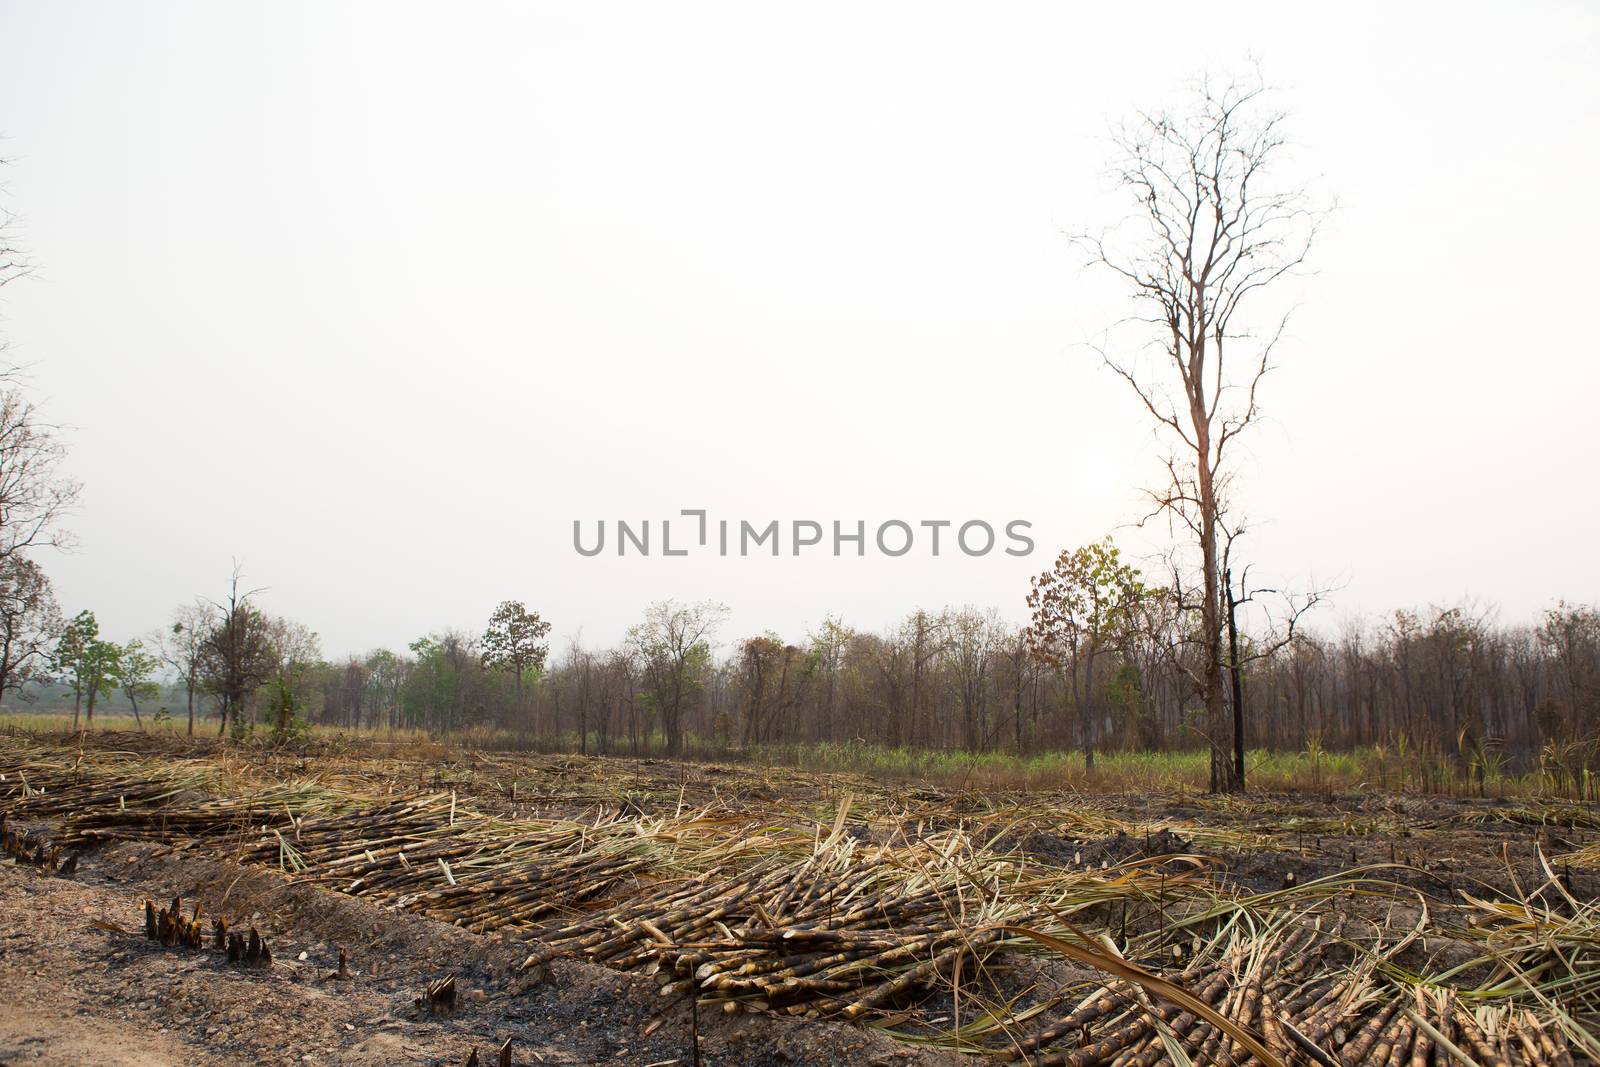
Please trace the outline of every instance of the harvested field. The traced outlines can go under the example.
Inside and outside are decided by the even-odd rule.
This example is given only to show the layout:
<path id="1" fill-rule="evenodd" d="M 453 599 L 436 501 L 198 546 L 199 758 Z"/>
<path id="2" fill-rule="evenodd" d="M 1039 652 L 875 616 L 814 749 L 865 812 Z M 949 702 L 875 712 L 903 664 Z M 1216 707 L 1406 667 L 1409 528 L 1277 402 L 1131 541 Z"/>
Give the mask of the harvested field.
<path id="1" fill-rule="evenodd" d="M 422 746 L 342 745 L 289 753 L 225 747 L 156 735 L 102 734 L 81 739 L 11 736 L 0 741 L 0 801 L 9 866 L 0 881 L 7 936 L 0 977 L 68 1021 L 22 1015 L 0 1030 L 0 1060 L 53 1063 L 82 1019 L 129 1035 L 112 1062 L 458 1063 L 493 1063 L 507 1037 L 515 1063 L 1023 1063 L 1037 1065 L 1196 1063 L 1568 1063 L 1600 1055 L 1600 810 L 1531 800 L 1475 802 L 1384 795 L 1231 797 L 952 792 L 891 786 L 858 777 L 667 762 L 508 755 Z M 200 946 L 145 937 L 145 900 L 158 910 L 176 896 L 201 907 Z M 230 963 L 211 920 L 266 939 L 271 965 Z M 454 977 L 453 1011 L 427 990 Z"/>

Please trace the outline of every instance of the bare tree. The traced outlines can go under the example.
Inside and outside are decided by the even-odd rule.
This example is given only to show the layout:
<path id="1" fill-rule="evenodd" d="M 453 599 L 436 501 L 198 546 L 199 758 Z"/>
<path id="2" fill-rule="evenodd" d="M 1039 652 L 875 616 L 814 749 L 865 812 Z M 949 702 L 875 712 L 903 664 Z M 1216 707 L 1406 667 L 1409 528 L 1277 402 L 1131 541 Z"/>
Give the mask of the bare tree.
<path id="1" fill-rule="evenodd" d="M 630 744 L 636 755 L 638 751 L 640 702 L 638 698 L 639 668 L 636 650 L 627 644 L 608 652 L 606 659 L 606 702 L 603 708 L 600 721 L 603 731 L 600 738 L 602 752 L 608 751 L 612 708 L 615 707 L 619 715 L 618 725 L 627 732 Z"/>
<path id="2" fill-rule="evenodd" d="M 1593 736 L 1600 721 L 1600 612 L 1596 608 L 1559 602 L 1556 608 L 1547 610 L 1537 633 L 1537 640 L 1548 656 L 1560 681 L 1560 719 L 1570 731 L 1583 736 Z"/>
<path id="3" fill-rule="evenodd" d="M 740 744 L 744 749 L 767 740 L 769 731 L 794 709 L 805 696 L 809 679 L 806 655 L 799 647 L 785 643 L 775 634 L 770 632 L 743 640 L 738 646 L 737 689 L 742 692 L 745 714 Z"/>
<path id="4" fill-rule="evenodd" d="M 718 626 L 728 614 L 727 606 L 709 601 L 687 606 L 668 600 L 651 605 L 647 610 L 644 621 L 628 630 L 628 642 L 636 652 L 641 666 L 644 696 L 647 703 L 659 715 L 669 755 L 677 756 L 682 752 L 684 715 L 703 689 L 711 664 L 711 642 Z"/>
<path id="5" fill-rule="evenodd" d="M 581 755 L 587 755 L 590 718 L 598 699 L 603 705 L 604 670 L 598 666 L 596 655 L 581 646 L 581 632 L 568 642 L 568 653 L 563 666 L 563 671 L 570 681 L 570 694 L 573 704 L 573 717 Z M 552 697 L 557 705 L 554 728 L 559 733 L 559 713 L 560 689 L 554 688 Z"/>
<path id="6" fill-rule="evenodd" d="M 1040 666 L 1030 647 L 1026 628 L 1006 633 L 996 651 L 1005 669 L 1005 692 L 1009 694 L 1014 752 L 1024 754 L 1026 747 L 1024 724 L 1025 695 L 1037 686 L 1037 676 Z"/>
<path id="7" fill-rule="evenodd" d="M 925 705 L 928 692 L 928 677 L 930 665 L 943 656 L 950 642 L 950 613 L 948 609 L 935 614 L 919 608 L 907 618 L 902 627 L 903 639 L 909 647 L 911 675 L 909 714 L 910 718 L 907 740 L 913 745 L 926 745 L 931 728 L 930 716 Z"/>
<path id="8" fill-rule="evenodd" d="M 1247 566 L 1235 588 L 1231 562 L 1237 531 L 1228 534 L 1223 553 L 1223 595 L 1226 603 L 1227 669 L 1231 684 L 1229 703 L 1232 710 L 1232 753 L 1228 768 L 1228 788 L 1242 793 L 1246 787 L 1247 723 L 1244 696 L 1244 673 L 1253 662 L 1273 659 L 1284 648 L 1296 649 L 1303 617 L 1323 601 L 1325 590 L 1317 589 L 1302 593 L 1269 588 L 1250 588 Z M 1245 652 L 1241 651 L 1238 621 L 1239 608 L 1251 604 L 1262 605 L 1262 636 Z M 1212 759 L 1213 783 L 1218 772 L 1217 761 Z"/>
<path id="9" fill-rule="evenodd" d="M 414 661 L 386 649 L 376 649 L 366 657 L 365 665 L 370 673 L 370 694 L 374 708 L 374 725 L 385 724 L 391 731 L 397 728 L 400 722 L 402 695 Z"/>
<path id="10" fill-rule="evenodd" d="M 16 215 L 0 205 L 0 287 L 30 273 L 33 267 L 18 244 L 13 243 L 13 235 L 15 231 Z M 10 161 L 0 157 L 0 167 L 5 165 Z"/>
<path id="11" fill-rule="evenodd" d="M 42 420 L 35 405 L 20 388 L 21 370 L 0 365 L 0 631 L 0 697 L 30 679 L 39 665 L 48 663 L 53 654 L 53 640 L 63 625 L 46 575 L 26 554 L 34 546 L 66 546 L 70 537 L 56 525 L 76 499 L 81 487 L 58 470 L 66 453 L 55 428 Z M 31 273 L 31 264 L 11 238 L 16 217 L 0 206 L 0 287 Z"/>
<path id="12" fill-rule="evenodd" d="M 950 659 L 961 713 L 962 743 L 967 752 L 987 751 L 993 739 L 989 721 L 994 661 L 1008 635 L 996 611 L 981 612 L 975 607 L 968 605 L 951 617 Z"/>
<path id="13" fill-rule="evenodd" d="M 66 452 L 55 428 L 41 419 L 38 409 L 17 384 L 20 372 L 8 368 L 0 371 L 0 563 L 36 547 L 66 547 L 72 542 L 69 534 L 59 528 L 58 523 L 77 498 L 81 486 L 58 470 Z"/>
<path id="14" fill-rule="evenodd" d="M 193 737 L 195 716 L 195 698 L 200 689 L 200 675 L 204 642 L 212 622 L 212 609 L 206 602 L 198 599 L 175 609 L 168 627 L 151 635 L 162 662 L 175 671 L 185 688 L 188 717 L 187 735 Z"/>
<path id="15" fill-rule="evenodd" d="M 1202 80 L 1186 110 L 1141 114 L 1118 133 L 1115 177 L 1136 205 L 1126 222 L 1102 234 L 1078 234 L 1074 240 L 1090 259 L 1126 284 L 1136 305 L 1135 314 L 1120 325 L 1135 335 L 1128 348 L 1109 340 L 1099 348 L 1106 365 L 1129 385 L 1172 449 L 1166 460 L 1167 484 L 1150 493 L 1156 511 L 1187 532 L 1200 574 L 1197 590 L 1180 597 L 1181 606 L 1197 619 L 1196 637 L 1201 647 L 1195 684 L 1203 700 L 1213 756 L 1212 787 L 1234 788 L 1227 773 L 1223 628 L 1228 602 L 1222 585 L 1224 525 L 1232 473 L 1230 445 L 1259 418 L 1258 394 L 1287 321 L 1288 311 L 1264 306 L 1280 282 L 1304 263 L 1323 213 L 1302 188 L 1283 185 L 1277 169 L 1285 150 L 1282 113 L 1266 109 L 1265 88 L 1257 81 L 1219 86 Z"/>
<path id="16" fill-rule="evenodd" d="M 832 739 L 839 698 L 840 678 L 844 665 L 846 649 L 854 635 L 852 630 L 831 614 L 826 616 L 816 632 L 809 636 L 809 649 L 821 678 L 818 688 L 820 697 L 819 706 L 811 722 L 814 740 Z"/>

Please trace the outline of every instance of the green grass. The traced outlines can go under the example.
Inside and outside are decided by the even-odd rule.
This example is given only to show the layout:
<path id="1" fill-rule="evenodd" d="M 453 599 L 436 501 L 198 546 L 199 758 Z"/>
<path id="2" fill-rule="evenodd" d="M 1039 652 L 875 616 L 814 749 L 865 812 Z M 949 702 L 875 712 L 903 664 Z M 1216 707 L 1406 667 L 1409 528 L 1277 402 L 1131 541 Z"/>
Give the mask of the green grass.
<path id="1" fill-rule="evenodd" d="M 907 782 L 976 790 L 1201 791 L 1209 786 L 1209 757 L 1205 750 L 1157 752 L 1097 752 L 1094 773 L 1088 771 L 1081 753 L 1049 751 L 1024 755 L 921 750 L 856 743 L 821 743 L 817 744 L 761 746 L 739 756 L 753 762 L 789 766 L 817 772 L 849 772 Z M 1247 783 L 1252 790 L 1267 792 L 1343 792 L 1367 789 L 1477 795 L 1478 782 L 1447 761 L 1432 760 L 1412 765 L 1379 748 L 1334 753 L 1314 747 L 1301 753 L 1257 749 L 1247 752 Z M 1516 775 L 1501 773 L 1486 777 L 1482 791 L 1485 796 L 1549 794 L 1548 784 L 1538 774 Z"/>
<path id="2" fill-rule="evenodd" d="M 1205 789 L 1209 780 L 1209 761 L 1206 751 L 1152 752 L 1097 752 L 1095 771 L 1090 773 L 1080 752 L 1049 751 L 1023 755 L 993 752 L 930 751 L 853 743 L 822 743 L 811 745 L 763 746 L 746 754 L 750 760 L 816 771 L 841 771 L 956 788 L 1040 790 L 1068 788 L 1171 791 L 1181 789 Z M 1309 762 L 1297 755 L 1256 750 L 1248 754 L 1248 774 L 1258 788 L 1304 787 L 1311 776 Z M 1362 774 L 1357 753 L 1322 757 L 1324 779 L 1330 784 L 1354 785 Z"/>

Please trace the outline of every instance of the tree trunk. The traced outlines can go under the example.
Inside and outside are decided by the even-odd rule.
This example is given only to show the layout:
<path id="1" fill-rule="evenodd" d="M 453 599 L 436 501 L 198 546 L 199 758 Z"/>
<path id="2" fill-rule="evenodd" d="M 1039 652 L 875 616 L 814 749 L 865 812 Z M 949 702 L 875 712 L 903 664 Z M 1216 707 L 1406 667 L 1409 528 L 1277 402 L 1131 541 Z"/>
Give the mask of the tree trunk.
<path id="1" fill-rule="evenodd" d="M 514 716 L 516 720 L 516 729 L 520 738 L 526 738 L 529 730 L 531 716 L 527 715 L 522 695 L 522 669 L 520 664 L 515 666 L 514 673 Z"/>
<path id="2" fill-rule="evenodd" d="M 1098 642 L 1091 641 L 1090 645 L 1086 652 L 1086 662 L 1083 689 L 1079 706 L 1079 722 L 1082 746 L 1084 751 L 1086 773 L 1093 774 L 1095 767 L 1095 736 L 1094 673 L 1095 660 L 1098 653 Z"/>
<path id="3" fill-rule="evenodd" d="M 12 639 L 9 633 L 0 649 L 0 702 L 3 702 L 3 697 L 9 686 L 12 672 L 12 662 L 11 655 Z"/>
<path id="4" fill-rule="evenodd" d="M 1023 698 L 1024 678 L 1019 664 L 1014 681 L 1013 699 L 1014 703 L 1014 726 L 1016 751 L 1019 756 L 1023 753 L 1024 742 L 1023 727 Z"/>
<path id="5" fill-rule="evenodd" d="M 1217 528 L 1218 506 L 1211 467 L 1210 422 L 1203 396 L 1197 392 L 1191 396 L 1191 417 L 1194 428 L 1201 513 L 1201 538 L 1204 597 L 1201 613 L 1204 647 L 1202 690 L 1210 749 L 1210 784 L 1212 792 L 1233 791 L 1232 774 L 1225 771 L 1224 664 L 1222 642 L 1222 619 Z M 1197 355 L 1193 378 L 1199 389 L 1204 370 L 1203 351 Z"/>
<path id="6" fill-rule="evenodd" d="M 1234 740 L 1233 788 L 1242 794 L 1246 789 L 1246 753 L 1245 720 L 1236 617 L 1237 602 L 1234 597 L 1230 571 L 1223 576 L 1227 585 L 1228 611 L 1227 617 L 1231 672 Z"/>

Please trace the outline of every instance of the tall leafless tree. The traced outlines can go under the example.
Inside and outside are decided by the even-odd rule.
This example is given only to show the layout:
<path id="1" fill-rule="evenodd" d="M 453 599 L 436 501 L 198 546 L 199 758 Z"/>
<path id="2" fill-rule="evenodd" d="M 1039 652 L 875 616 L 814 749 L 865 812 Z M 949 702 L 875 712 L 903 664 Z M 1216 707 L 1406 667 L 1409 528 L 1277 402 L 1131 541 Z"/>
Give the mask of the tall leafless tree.
<path id="1" fill-rule="evenodd" d="M 1203 701 L 1213 757 L 1213 788 L 1233 788 L 1227 757 L 1223 570 L 1233 442 L 1260 417 L 1259 388 L 1270 368 L 1289 313 L 1269 298 L 1304 263 L 1323 213 L 1303 188 L 1286 183 L 1277 169 L 1285 154 L 1284 114 L 1270 108 L 1260 80 L 1222 85 L 1202 80 L 1183 109 L 1139 115 L 1116 135 L 1115 179 L 1134 203 L 1129 217 L 1108 231 L 1074 237 L 1092 264 L 1112 272 L 1129 290 L 1137 310 L 1099 348 L 1106 364 L 1130 387 L 1169 445 L 1166 484 L 1150 493 L 1156 510 L 1186 532 L 1199 576 L 1182 600 L 1201 648 L 1193 680 Z"/>

